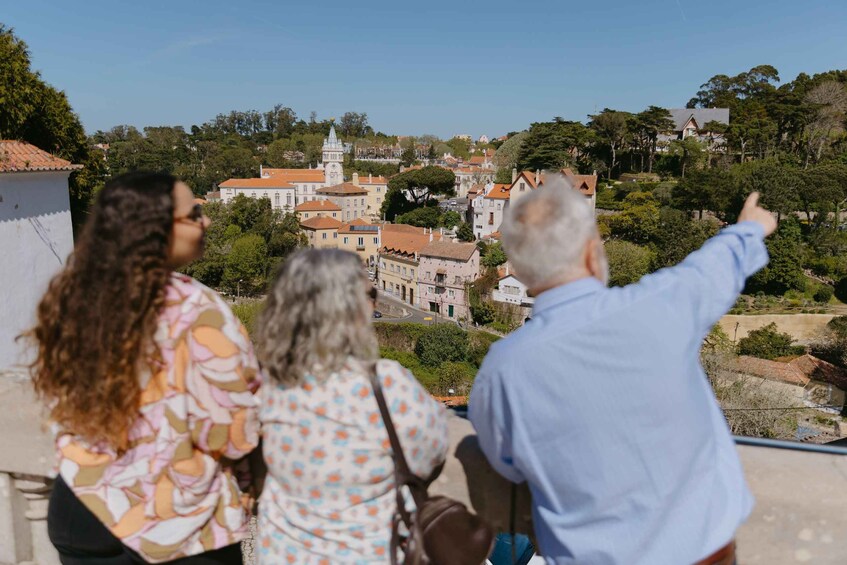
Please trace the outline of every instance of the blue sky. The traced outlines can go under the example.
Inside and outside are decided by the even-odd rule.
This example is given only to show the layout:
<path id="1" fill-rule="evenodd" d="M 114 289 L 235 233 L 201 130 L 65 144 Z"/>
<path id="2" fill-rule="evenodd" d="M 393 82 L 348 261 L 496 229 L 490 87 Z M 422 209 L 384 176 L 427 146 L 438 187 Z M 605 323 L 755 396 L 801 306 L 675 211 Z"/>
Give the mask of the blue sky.
<path id="1" fill-rule="evenodd" d="M 89 132 L 125 123 L 135 125 L 196 125 L 230 110 L 266 110 L 281 102 L 306 118 L 313 109 L 321 117 L 338 116 L 346 111 L 366 112 L 373 128 L 391 134 L 481 135 L 498 136 L 556 116 L 579 120 L 604 107 L 638 111 L 651 104 L 680 108 L 714 74 L 736 74 L 758 64 L 773 64 L 785 82 L 799 74 L 847 67 L 847 1 L 715 0 L 634 0 L 469 2 L 340 1 L 114 1 L 86 0 L 81 2 L 31 0 L 5 3 L 0 18 L 29 45 L 34 66 L 48 82 L 65 91 Z"/>

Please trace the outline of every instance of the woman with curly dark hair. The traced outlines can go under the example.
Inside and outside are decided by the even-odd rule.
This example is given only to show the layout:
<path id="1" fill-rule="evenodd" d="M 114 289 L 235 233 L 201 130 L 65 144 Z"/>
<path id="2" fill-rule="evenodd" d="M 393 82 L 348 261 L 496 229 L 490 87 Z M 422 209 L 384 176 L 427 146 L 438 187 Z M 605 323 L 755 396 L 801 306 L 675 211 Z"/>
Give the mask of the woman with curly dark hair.
<path id="1" fill-rule="evenodd" d="M 105 186 L 64 270 L 53 279 L 38 308 L 37 325 L 27 334 L 38 349 L 32 372 L 35 391 L 45 403 L 56 428 L 59 471 L 48 511 L 48 531 L 63 563 L 125 563 L 178 561 L 182 563 L 241 563 L 240 541 L 246 536 L 248 516 L 243 497 L 232 474 L 232 461 L 246 456 L 258 443 L 257 401 L 253 397 L 260 383 L 257 364 L 244 328 L 216 292 L 174 270 L 200 257 L 209 221 L 185 184 L 166 174 L 134 173 L 117 177 Z"/>

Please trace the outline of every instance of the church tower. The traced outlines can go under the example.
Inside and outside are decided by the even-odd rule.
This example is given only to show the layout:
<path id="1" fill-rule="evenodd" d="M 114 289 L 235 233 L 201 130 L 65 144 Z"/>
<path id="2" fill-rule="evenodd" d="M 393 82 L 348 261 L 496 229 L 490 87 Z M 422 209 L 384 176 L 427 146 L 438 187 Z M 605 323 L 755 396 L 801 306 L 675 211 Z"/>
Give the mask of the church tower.
<path id="1" fill-rule="evenodd" d="M 329 133 L 329 137 L 324 140 L 322 151 L 322 159 L 326 186 L 333 186 L 343 183 L 343 144 L 337 138 L 333 123 Z"/>

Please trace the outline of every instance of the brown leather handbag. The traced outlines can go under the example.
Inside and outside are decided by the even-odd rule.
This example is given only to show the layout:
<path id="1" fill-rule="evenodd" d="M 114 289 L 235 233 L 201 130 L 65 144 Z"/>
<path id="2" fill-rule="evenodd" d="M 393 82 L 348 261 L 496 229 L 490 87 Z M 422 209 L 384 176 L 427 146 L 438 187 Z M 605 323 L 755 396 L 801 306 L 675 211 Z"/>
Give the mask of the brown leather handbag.
<path id="1" fill-rule="evenodd" d="M 427 487 L 441 471 L 441 466 L 426 481 L 411 473 L 403 452 L 376 372 L 372 370 L 371 381 L 377 403 L 390 440 L 395 466 L 397 509 L 392 524 L 391 547 L 391 564 L 397 565 L 398 549 L 403 551 L 402 565 L 479 565 L 484 563 L 494 546 L 495 536 L 492 528 L 479 517 L 469 511 L 465 505 L 455 500 L 442 496 L 428 496 Z M 402 486 L 407 486 L 414 500 L 416 508 L 415 512 L 408 512 L 401 491 Z M 401 537 L 399 530 L 401 520 L 408 531 L 408 536 Z"/>

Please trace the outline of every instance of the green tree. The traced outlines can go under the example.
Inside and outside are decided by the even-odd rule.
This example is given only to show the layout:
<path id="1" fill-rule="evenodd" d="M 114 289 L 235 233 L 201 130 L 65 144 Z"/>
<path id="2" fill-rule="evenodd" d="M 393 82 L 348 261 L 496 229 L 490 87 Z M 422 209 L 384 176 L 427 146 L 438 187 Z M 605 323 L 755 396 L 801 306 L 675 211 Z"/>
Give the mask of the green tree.
<path id="1" fill-rule="evenodd" d="M 539 122 L 531 124 L 528 134 L 521 146 L 518 158 L 518 167 L 523 170 L 536 170 L 557 169 L 574 164 L 573 155 L 584 151 L 589 142 L 593 139 L 593 132 L 586 126 L 579 122 L 567 121 L 555 117 L 553 122 Z"/>
<path id="2" fill-rule="evenodd" d="M 441 214 L 437 207 L 433 206 L 423 206 L 396 217 L 395 222 L 399 224 L 406 224 L 419 227 L 432 228 L 438 227 L 441 219 Z"/>
<path id="3" fill-rule="evenodd" d="M 794 354 L 802 353 L 803 347 L 793 347 L 793 339 L 789 334 L 779 332 L 775 323 L 770 323 L 762 328 L 750 331 L 747 337 L 740 339 L 738 343 L 738 353 L 741 355 L 747 355 L 770 360 Z"/>
<path id="4" fill-rule="evenodd" d="M 444 227 L 450 229 L 458 225 L 461 221 L 461 215 L 457 212 L 453 210 L 446 210 L 443 214 L 440 220 L 440 224 Z"/>
<path id="5" fill-rule="evenodd" d="M 406 166 L 410 166 L 416 162 L 416 156 L 414 143 L 411 143 L 402 151 L 400 159 L 402 165 Z"/>
<path id="6" fill-rule="evenodd" d="M 254 295 L 260 292 L 264 287 L 266 280 L 267 260 L 268 254 L 266 242 L 262 237 L 254 234 L 247 234 L 234 241 L 230 252 L 227 256 L 221 283 L 229 292 L 245 295 Z"/>
<path id="7" fill-rule="evenodd" d="M 660 215 L 660 206 L 651 193 L 637 191 L 627 195 L 623 201 L 621 213 L 613 216 L 607 221 L 612 235 L 634 243 L 643 244 L 649 243 L 655 235 Z"/>
<path id="8" fill-rule="evenodd" d="M 79 227 L 85 219 L 90 199 L 96 186 L 102 183 L 103 167 L 100 153 L 92 153 L 79 118 L 73 111 L 64 92 L 58 90 L 47 84 L 38 72 L 32 71 L 28 47 L 23 41 L 16 37 L 12 29 L 0 24 L 0 138 L 23 140 L 73 163 L 88 166 L 88 170 L 72 172 L 69 179 L 70 203 L 74 226 Z"/>
<path id="9" fill-rule="evenodd" d="M 617 153 L 623 145 L 626 139 L 628 132 L 628 113 L 612 110 L 606 108 L 598 114 L 589 116 L 591 120 L 589 125 L 597 134 L 600 141 L 609 147 L 610 157 L 610 161 L 608 169 L 608 178 L 612 178 L 614 170 L 617 165 Z"/>
<path id="10" fill-rule="evenodd" d="M 675 265 L 683 260 L 686 256 L 700 248 L 706 240 L 716 234 L 718 229 L 717 223 L 706 220 L 692 220 L 686 212 L 666 207 L 661 209 L 658 223 L 652 239 L 653 247 L 656 254 L 654 268 L 661 268 Z"/>
<path id="11" fill-rule="evenodd" d="M 472 227 L 469 223 L 463 222 L 459 224 L 456 234 L 459 240 L 465 242 L 471 242 L 475 241 L 475 238 Z"/>
<path id="12" fill-rule="evenodd" d="M 427 166 L 420 169 L 410 170 L 392 177 L 389 181 L 385 200 L 380 211 L 380 215 L 390 220 L 399 215 L 421 206 L 434 196 L 441 195 L 449 196 L 454 195 L 455 175 L 452 171 L 436 166 Z"/>
<path id="13" fill-rule="evenodd" d="M 769 264 L 748 280 L 748 288 L 753 291 L 760 290 L 774 294 L 782 294 L 789 290 L 805 291 L 806 281 L 802 268 L 802 242 L 801 229 L 798 221 L 793 217 L 788 217 L 781 222 L 777 230 L 766 242 L 770 258 Z"/>
<path id="14" fill-rule="evenodd" d="M 497 149 L 494 155 L 493 160 L 494 165 L 500 170 L 504 170 L 508 171 L 508 181 L 495 181 L 498 182 L 511 182 L 511 169 L 517 166 L 523 144 L 529 135 L 528 131 L 524 131 L 511 136 Z"/>
<path id="15" fill-rule="evenodd" d="M 683 140 L 675 140 L 670 142 L 669 147 L 669 154 L 678 158 L 681 170 L 681 177 L 685 178 L 686 169 L 697 166 L 702 163 L 706 153 L 703 143 L 698 140 L 694 137 L 688 137 Z"/>
<path id="16" fill-rule="evenodd" d="M 486 251 L 480 262 L 484 266 L 488 268 L 495 268 L 507 262 L 507 257 L 500 242 L 496 242 L 487 246 Z"/>
<path id="17" fill-rule="evenodd" d="M 649 272 L 654 258 L 653 254 L 649 249 L 627 241 L 617 240 L 609 240 L 604 245 L 609 266 L 609 283 L 613 286 L 623 286 L 636 282 Z"/>
<path id="18" fill-rule="evenodd" d="M 466 359 L 468 351 L 468 336 L 466 332 L 452 323 L 431 325 L 421 336 L 415 346 L 415 353 L 424 365 L 436 367 L 445 362 L 460 362 Z"/>
<path id="19" fill-rule="evenodd" d="M 672 202 L 674 206 L 680 209 L 692 212 L 697 212 L 702 220 L 704 211 L 711 211 L 721 218 L 725 219 L 732 215 L 737 214 L 743 201 L 743 194 L 739 186 L 728 172 L 718 169 L 694 170 L 672 188 Z"/>

